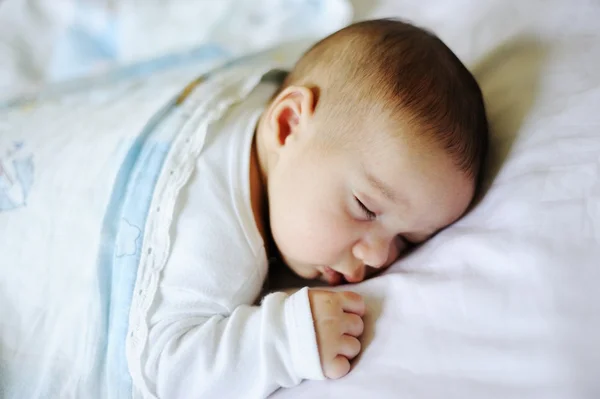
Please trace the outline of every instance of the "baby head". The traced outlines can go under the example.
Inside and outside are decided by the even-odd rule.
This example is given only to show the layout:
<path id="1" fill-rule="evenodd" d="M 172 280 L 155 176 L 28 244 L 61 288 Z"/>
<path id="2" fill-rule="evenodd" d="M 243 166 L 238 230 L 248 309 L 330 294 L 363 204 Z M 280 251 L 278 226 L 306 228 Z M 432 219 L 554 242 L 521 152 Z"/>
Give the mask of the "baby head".
<path id="1" fill-rule="evenodd" d="M 267 191 L 269 224 L 273 241 L 283 261 L 299 276 L 308 279 L 321 279 L 331 284 L 360 281 L 394 262 L 407 248 L 421 243 L 457 220 L 466 212 L 477 188 L 486 152 L 488 129 L 481 91 L 473 76 L 445 44 L 433 34 L 410 24 L 394 20 L 376 20 L 357 23 L 329 36 L 311 48 L 297 63 L 261 117 L 256 137 L 259 164 Z"/>

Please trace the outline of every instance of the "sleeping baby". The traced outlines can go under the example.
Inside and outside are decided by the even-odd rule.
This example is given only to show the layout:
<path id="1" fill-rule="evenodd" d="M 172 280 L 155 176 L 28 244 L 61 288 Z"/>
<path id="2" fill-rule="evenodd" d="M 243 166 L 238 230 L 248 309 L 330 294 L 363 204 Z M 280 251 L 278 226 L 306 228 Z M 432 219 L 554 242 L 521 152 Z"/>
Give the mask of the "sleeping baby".
<path id="1" fill-rule="evenodd" d="M 294 45 L 235 60 L 211 70 L 181 90 L 191 77 L 177 70 L 132 79 L 102 80 L 71 92 L 46 93 L 23 105 L 0 108 L 0 390 L 2 398 L 261 398 L 281 387 L 292 387 L 304 380 L 339 379 L 348 373 L 361 348 L 365 302 L 353 290 L 303 288 L 293 293 L 275 292 L 260 299 L 269 270 L 289 268 L 299 277 L 335 285 L 360 282 L 394 263 L 407 249 L 420 244 L 461 217 L 467 211 L 478 188 L 488 140 L 484 103 L 477 82 L 454 54 L 435 35 L 406 23 L 390 19 L 356 23 L 322 40 L 305 53 L 288 74 L 278 69 Z"/>
<path id="2" fill-rule="evenodd" d="M 134 374 L 134 391 L 143 396 L 167 398 L 263 398 L 280 387 L 293 387 L 305 379 L 337 379 L 350 372 L 350 361 L 360 353 L 365 307 L 362 297 L 354 292 L 304 288 L 292 294 L 272 293 L 254 306 L 265 280 L 270 259 L 275 258 L 306 280 L 320 279 L 331 285 L 358 283 L 391 265 L 407 248 L 420 244 L 461 217 L 471 203 L 479 183 L 487 147 L 488 129 L 481 91 L 472 75 L 445 44 L 431 33 L 399 20 L 378 20 L 356 23 L 322 40 L 305 53 L 280 85 L 264 79 L 209 126 L 202 151 L 195 161 L 193 174 L 178 197 L 171 229 L 171 251 L 152 292 L 139 278 L 135 290 L 151 296 L 150 306 L 143 310 L 146 330 L 140 339 L 135 313 L 129 317 L 128 361 L 140 369 Z"/>

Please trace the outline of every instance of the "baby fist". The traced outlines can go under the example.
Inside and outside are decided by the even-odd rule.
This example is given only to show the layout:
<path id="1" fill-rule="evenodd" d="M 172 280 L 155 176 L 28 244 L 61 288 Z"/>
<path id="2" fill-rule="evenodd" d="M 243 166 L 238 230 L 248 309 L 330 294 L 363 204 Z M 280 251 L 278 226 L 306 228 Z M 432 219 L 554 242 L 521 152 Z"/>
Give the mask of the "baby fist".
<path id="1" fill-rule="evenodd" d="M 308 293 L 314 322 L 317 341 L 323 374 L 328 378 L 335 379 L 345 376 L 350 370 L 350 360 L 357 356 L 361 349 L 361 344 L 357 338 L 363 333 L 364 326 L 362 318 L 365 312 L 365 305 L 361 296 L 353 292 L 334 292 L 310 289 Z"/>

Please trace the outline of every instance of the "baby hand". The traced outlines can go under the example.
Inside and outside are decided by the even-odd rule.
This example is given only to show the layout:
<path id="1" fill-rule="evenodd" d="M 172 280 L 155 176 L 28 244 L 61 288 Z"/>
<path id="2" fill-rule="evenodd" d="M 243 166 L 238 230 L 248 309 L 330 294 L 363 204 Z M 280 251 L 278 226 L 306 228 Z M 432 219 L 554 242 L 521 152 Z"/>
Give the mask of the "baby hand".
<path id="1" fill-rule="evenodd" d="M 357 338 L 363 333 L 364 326 L 362 318 L 365 312 L 365 305 L 361 296 L 353 292 L 334 292 L 310 289 L 308 293 L 313 316 L 317 341 L 323 374 L 328 378 L 335 379 L 345 376 L 350 370 L 350 360 L 357 356 L 361 349 L 361 344 Z"/>

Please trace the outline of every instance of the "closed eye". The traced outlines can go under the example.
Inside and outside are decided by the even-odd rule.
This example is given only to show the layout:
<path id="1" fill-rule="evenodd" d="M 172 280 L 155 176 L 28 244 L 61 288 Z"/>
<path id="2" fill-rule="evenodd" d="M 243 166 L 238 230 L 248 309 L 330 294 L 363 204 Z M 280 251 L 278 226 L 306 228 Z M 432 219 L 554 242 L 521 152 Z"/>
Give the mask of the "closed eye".
<path id="1" fill-rule="evenodd" d="M 359 206 L 361 210 L 364 214 L 367 219 L 369 220 L 373 220 L 375 219 L 377 215 L 369 209 L 356 197 L 355 198 L 355 199 Z"/>

